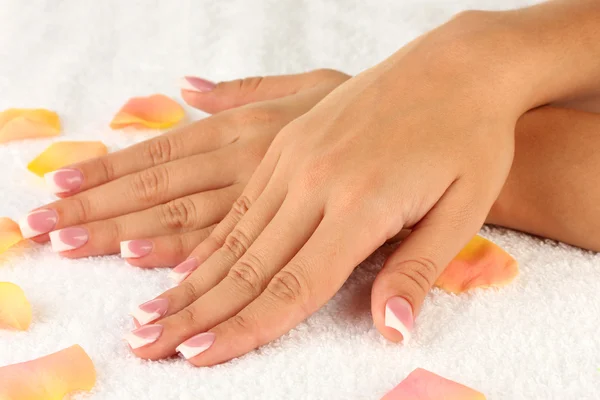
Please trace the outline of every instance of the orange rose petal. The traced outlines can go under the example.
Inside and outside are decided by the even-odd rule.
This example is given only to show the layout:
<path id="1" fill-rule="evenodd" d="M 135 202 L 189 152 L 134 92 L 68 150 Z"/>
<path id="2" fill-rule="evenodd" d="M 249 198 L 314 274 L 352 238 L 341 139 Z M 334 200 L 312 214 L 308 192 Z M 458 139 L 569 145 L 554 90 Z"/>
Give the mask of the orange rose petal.
<path id="1" fill-rule="evenodd" d="M 518 275 L 518 264 L 516 260 L 497 245 L 480 236 L 475 236 L 452 261 L 437 280 L 435 285 L 449 292 L 456 293 L 461 293 L 477 287 L 500 287 L 508 284 Z"/>
<path id="2" fill-rule="evenodd" d="M 485 396 L 481 393 L 476 391 L 461 384 L 451 381 L 426 370 L 419 368 L 410 373 L 408 377 L 380 400 L 481 400 L 486 400 Z"/>
<path id="3" fill-rule="evenodd" d="M 59 118 L 57 114 L 51 111 L 43 109 L 9 109 L 0 113 L 0 143 L 4 143 L 8 141 L 31 138 L 57 136 L 60 132 L 61 127 Z"/>
<path id="4" fill-rule="evenodd" d="M 120 129 L 126 127 L 131 127 L 141 129 L 145 128 L 158 129 L 162 129 L 172 127 L 183 119 L 185 115 L 184 109 L 174 100 L 162 94 L 157 94 L 146 97 L 135 97 L 130 99 L 120 110 L 116 115 L 110 124 L 111 129 Z"/>
<path id="5" fill-rule="evenodd" d="M 16 285 L 8 282 L 0 282 L 0 328 L 10 328 L 18 330 L 27 330 L 31 322 L 32 316 L 31 304 L 28 302 L 22 289 Z"/>
<path id="6" fill-rule="evenodd" d="M 0 254 L 4 252 L 11 247 L 16 244 L 23 240 L 23 238 L 18 224 L 12 220 L 8 218 L 0 218 Z"/>
<path id="7" fill-rule="evenodd" d="M 89 391 L 95 386 L 96 374 L 92 361 L 83 349 L 78 344 L 63 350 L 31 361 L 0 367 L 0 399 L 21 400 L 62 400 L 67 394 L 78 391 Z"/>
<path id="8" fill-rule="evenodd" d="M 63 167 L 107 154 L 107 147 L 101 142 L 56 142 L 52 144 L 32 161 L 29 164 L 27 168 L 38 176 L 42 176 L 47 173 L 54 171 Z"/>

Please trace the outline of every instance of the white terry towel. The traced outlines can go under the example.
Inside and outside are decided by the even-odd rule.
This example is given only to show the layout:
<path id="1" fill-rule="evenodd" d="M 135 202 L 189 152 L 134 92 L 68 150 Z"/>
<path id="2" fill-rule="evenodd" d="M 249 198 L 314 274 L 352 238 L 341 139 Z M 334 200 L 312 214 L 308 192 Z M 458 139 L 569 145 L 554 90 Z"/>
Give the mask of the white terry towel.
<path id="1" fill-rule="evenodd" d="M 600 256 L 567 246 L 501 230 L 486 229 L 483 233 L 514 255 L 521 264 L 521 274 L 513 284 L 502 290 L 482 290 L 459 296 L 434 290 L 427 299 L 411 343 L 405 346 L 385 342 L 373 327 L 369 312 L 370 284 L 382 260 L 382 253 L 373 257 L 354 273 L 346 285 L 324 308 L 281 339 L 232 362 L 212 368 L 195 369 L 180 359 L 149 363 L 133 357 L 120 337 L 132 326 L 128 310 L 165 290 L 170 285 L 166 270 L 140 270 L 129 266 L 116 256 L 75 260 L 60 259 L 45 246 L 19 247 L 0 257 L 0 280 L 18 284 L 26 291 L 35 310 L 33 327 L 26 333 L 0 331 L 0 366 L 30 359 L 79 343 L 92 356 L 98 371 L 98 384 L 88 399 L 377 399 L 419 366 L 482 391 L 492 400 L 600 399 Z M 65 134 L 56 140 L 103 140 L 113 151 L 148 137 L 109 131 L 107 122 L 128 97 L 159 92 L 178 97 L 177 78 L 193 73 L 216 81 L 246 76 L 298 72 L 326 66 L 355 73 L 383 59 L 409 40 L 465 8 L 509 8 L 530 3 L 517 0 L 417 0 L 331 1 L 263 0 L 251 1 L 195 0 L 168 1 L 0 0 L 0 109 L 17 106 L 50 108 L 61 112 Z M 17 219 L 33 208 L 53 199 L 39 180 L 26 170 L 25 165 L 53 140 L 36 140 L 0 146 L 0 214 Z M 189 111 L 195 119 L 202 114 Z"/>

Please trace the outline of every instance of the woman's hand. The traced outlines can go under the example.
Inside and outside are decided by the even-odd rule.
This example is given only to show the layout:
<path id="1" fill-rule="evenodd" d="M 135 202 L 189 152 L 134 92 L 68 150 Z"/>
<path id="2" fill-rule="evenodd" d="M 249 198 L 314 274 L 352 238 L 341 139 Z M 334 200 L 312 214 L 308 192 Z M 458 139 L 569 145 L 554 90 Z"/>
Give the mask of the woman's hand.
<path id="1" fill-rule="evenodd" d="M 212 365 L 242 355 L 281 336 L 318 309 L 334 295 L 355 267 L 386 241 L 406 227 L 413 231 L 387 260 L 372 289 L 372 312 L 375 325 L 385 337 L 395 342 L 406 338 L 427 292 L 448 263 L 481 227 L 509 172 L 513 156 L 515 122 L 523 112 L 514 93 L 502 86 L 507 79 L 481 79 L 488 71 L 457 56 L 469 46 L 461 47 L 461 37 L 478 28 L 462 17 L 419 39 L 386 61 L 339 86 L 309 112 L 286 126 L 275 140 L 247 186 L 226 217 L 178 270 L 190 275 L 182 283 L 142 307 L 147 317 L 143 323 L 166 316 L 127 335 L 136 355 L 157 360 L 179 351 L 195 366 Z"/>
<path id="2" fill-rule="evenodd" d="M 212 88 L 209 83 L 199 88 L 204 91 L 183 90 L 182 95 L 190 105 L 216 115 L 112 154 L 63 169 L 49 175 L 57 187 L 68 191 L 62 194 L 63 199 L 34 211 L 21 222 L 22 230 L 27 237 L 38 235 L 37 241 L 46 241 L 50 230 L 53 249 L 70 258 L 118 253 L 122 241 L 122 254 L 131 264 L 144 267 L 173 266 L 184 260 L 197 245 L 208 236 L 215 224 L 222 220 L 241 193 L 275 136 L 286 124 L 306 112 L 327 94 L 350 77 L 342 73 L 330 70 L 319 70 L 299 75 L 247 79 L 221 83 Z"/>

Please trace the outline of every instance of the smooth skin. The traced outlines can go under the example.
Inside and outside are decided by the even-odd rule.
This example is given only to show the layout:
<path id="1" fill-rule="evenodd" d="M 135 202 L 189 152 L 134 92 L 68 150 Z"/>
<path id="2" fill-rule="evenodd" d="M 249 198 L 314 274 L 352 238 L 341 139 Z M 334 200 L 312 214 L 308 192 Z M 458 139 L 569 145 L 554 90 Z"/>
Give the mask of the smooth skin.
<path id="1" fill-rule="evenodd" d="M 597 220 L 599 194 L 588 185 L 600 166 L 589 154 L 599 116 L 579 111 L 544 107 L 519 116 L 542 104 L 592 98 L 595 90 L 589 45 L 582 57 L 569 45 L 576 62 L 567 57 L 557 69 L 562 72 L 572 64 L 580 71 L 590 70 L 590 80 L 540 74 L 532 82 L 529 64 L 515 68 L 512 75 L 486 81 L 485 87 L 478 83 L 495 65 L 504 48 L 492 38 L 542 23 L 554 15 L 577 20 L 577 37 L 586 39 L 595 32 L 592 23 L 600 11 L 593 3 L 580 2 L 580 8 L 559 1 L 517 12 L 472 14 L 460 17 L 422 37 L 386 61 L 337 87 L 315 106 L 286 122 L 228 214 L 191 254 L 202 264 L 184 283 L 160 296 L 170 302 L 167 316 L 158 322 L 165 328 L 156 343 L 134 350 L 140 357 L 156 359 L 174 354 L 176 345 L 198 333 L 211 331 L 216 339 L 207 351 L 189 360 L 196 366 L 211 365 L 239 356 L 282 335 L 325 303 L 341 286 L 354 267 L 387 240 L 408 227 L 412 232 L 386 262 L 373 287 L 372 312 L 376 327 L 392 342 L 403 339 L 399 332 L 384 325 L 385 302 L 399 296 L 409 301 L 416 315 L 428 290 L 447 263 L 486 221 L 598 249 L 597 230 L 589 221 Z M 482 29 L 489 29 L 492 42 L 480 48 L 500 46 L 465 63 L 463 50 L 479 48 Z M 538 61 L 545 62 L 562 49 L 560 42 L 547 44 L 548 52 L 540 51 Z M 449 41 L 460 44 L 436 57 L 436 68 L 429 68 L 433 51 Z M 592 207 L 570 207 L 568 216 L 560 212 L 579 199 Z M 94 191 L 108 193 L 110 182 L 63 201 Z M 526 83 L 531 90 L 514 90 Z M 123 176 L 136 170 L 131 168 L 121 171 Z M 513 209 L 517 203 L 523 211 Z"/>

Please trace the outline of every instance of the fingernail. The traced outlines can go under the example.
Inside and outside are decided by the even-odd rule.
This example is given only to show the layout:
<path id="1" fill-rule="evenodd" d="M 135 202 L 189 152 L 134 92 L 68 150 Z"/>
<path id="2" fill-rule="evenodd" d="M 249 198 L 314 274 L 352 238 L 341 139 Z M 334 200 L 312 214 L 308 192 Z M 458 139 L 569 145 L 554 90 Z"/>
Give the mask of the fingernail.
<path id="1" fill-rule="evenodd" d="M 168 300 L 159 298 L 147 302 L 140 305 L 130 313 L 140 325 L 145 325 L 158 319 L 165 315 L 167 311 L 168 307 Z"/>
<path id="2" fill-rule="evenodd" d="M 86 244 L 89 238 L 87 230 L 79 227 L 72 227 L 52 232 L 49 234 L 53 252 L 61 252 L 79 248 Z"/>
<path id="3" fill-rule="evenodd" d="M 60 169 L 43 175 L 47 185 L 53 193 L 65 193 L 74 191 L 80 188 L 83 181 L 83 174 L 79 170 L 71 169 Z"/>
<path id="4" fill-rule="evenodd" d="M 213 90 L 216 86 L 216 84 L 210 81 L 197 77 L 190 76 L 186 76 L 181 80 L 180 85 L 181 89 L 186 90 L 198 92 L 209 92 Z"/>
<path id="5" fill-rule="evenodd" d="M 30 238 L 52 231 L 57 223 L 58 217 L 57 213 L 53 210 L 47 209 L 40 209 L 30 213 L 19 222 L 21 232 L 24 238 Z"/>
<path id="6" fill-rule="evenodd" d="M 187 340 L 178 346 L 176 350 L 180 353 L 187 359 L 189 359 L 198 355 L 210 348 L 214 342 L 215 338 L 215 334 L 211 332 L 205 332 L 197 335 Z"/>
<path id="7" fill-rule="evenodd" d="M 128 342 L 132 349 L 136 349 L 147 345 L 156 342 L 162 334 L 163 329 L 162 325 L 155 324 L 153 325 L 149 325 L 143 326 L 128 333 L 124 338 Z"/>
<path id="8" fill-rule="evenodd" d="M 386 304 L 385 313 L 385 325 L 396 330 L 402 334 L 404 343 L 407 343 L 410 339 L 414 323 L 414 319 L 412 307 L 408 301 L 401 297 L 397 296 L 389 299 Z"/>
<path id="9" fill-rule="evenodd" d="M 196 258 L 190 258 L 173 268 L 169 275 L 170 278 L 177 283 L 181 283 L 185 279 L 199 266 L 198 262 Z"/>
<path id="10" fill-rule="evenodd" d="M 140 258 L 150 254 L 153 248 L 153 243 L 147 240 L 132 240 L 128 241 L 122 241 L 120 244 L 121 257 L 126 258 Z"/>

